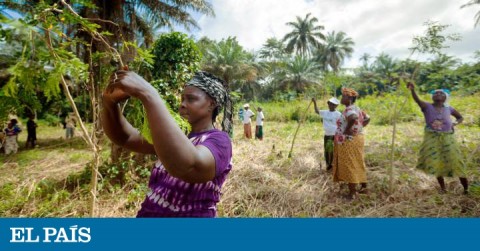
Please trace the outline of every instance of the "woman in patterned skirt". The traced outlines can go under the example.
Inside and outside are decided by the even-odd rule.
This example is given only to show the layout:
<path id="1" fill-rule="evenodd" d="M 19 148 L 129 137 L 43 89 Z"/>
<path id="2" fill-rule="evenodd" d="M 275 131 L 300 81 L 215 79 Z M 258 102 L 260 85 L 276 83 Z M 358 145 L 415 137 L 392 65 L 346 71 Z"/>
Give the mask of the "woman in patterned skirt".
<path id="1" fill-rule="evenodd" d="M 364 160 L 364 143 L 363 128 L 370 122 L 370 117 L 358 107 L 354 104 L 359 94 L 354 90 L 349 88 L 342 88 L 342 95 L 341 104 L 345 105 L 346 107 L 341 116 L 337 121 L 337 130 L 335 134 L 334 147 L 333 174 L 334 182 L 343 182 L 348 183 L 349 193 L 346 197 L 349 201 L 357 196 L 358 192 L 367 192 L 367 181 L 366 168 Z M 357 191 L 357 184 L 361 184 L 361 190 Z"/>
<path id="2" fill-rule="evenodd" d="M 452 107 L 446 102 L 449 95 L 447 91 L 442 89 L 433 91 L 432 98 L 433 103 L 428 103 L 421 100 L 415 92 L 413 83 L 408 83 L 407 86 L 410 90 L 415 101 L 419 106 L 424 114 L 426 126 L 424 132 L 424 139 L 419 154 L 417 168 L 429 174 L 435 175 L 440 186 L 440 192 L 445 194 L 446 190 L 444 179 L 445 176 L 450 177 L 459 177 L 461 183 L 464 189 L 464 194 L 468 194 L 468 181 L 466 177 L 465 164 L 463 160 L 462 154 L 456 142 L 454 134 L 454 126 L 462 122 L 463 118 L 461 114 Z M 451 122 L 451 116 L 456 118 L 455 122 Z"/>

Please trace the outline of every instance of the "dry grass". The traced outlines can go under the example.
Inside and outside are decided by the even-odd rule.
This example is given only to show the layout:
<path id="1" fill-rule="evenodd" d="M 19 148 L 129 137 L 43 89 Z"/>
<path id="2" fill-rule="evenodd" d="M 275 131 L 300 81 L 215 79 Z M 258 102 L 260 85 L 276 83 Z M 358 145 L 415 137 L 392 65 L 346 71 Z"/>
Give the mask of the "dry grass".
<path id="1" fill-rule="evenodd" d="M 477 194 L 466 196 L 462 195 L 462 189 L 457 179 L 447 179 L 449 194 L 438 194 L 436 179 L 414 169 L 416 154 L 422 138 L 422 129 L 420 125 L 410 124 L 401 124 L 397 142 L 397 149 L 395 153 L 394 190 L 390 194 L 388 172 L 390 151 L 391 129 L 385 126 L 373 126 L 367 129 L 366 160 L 368 168 L 369 186 L 370 194 L 361 196 L 358 201 L 349 202 L 342 199 L 340 195 L 347 192 L 346 187 L 332 183 L 331 174 L 324 171 L 322 139 L 322 130 L 319 123 L 306 124 L 300 131 L 295 148 L 293 157 L 290 161 L 286 156 L 291 140 L 294 124 L 266 123 L 267 127 L 276 127 L 266 129 L 266 139 L 261 141 L 236 140 L 234 146 L 234 169 L 228 180 L 224 190 L 224 196 L 220 205 L 222 215 L 226 217 L 473 217 L 480 216 L 480 202 Z M 467 135 L 469 140 L 480 140 L 480 135 L 478 129 L 462 128 L 458 134 L 459 139 L 464 142 Z M 476 159 L 470 159 L 471 173 L 470 180 L 479 183 L 478 168 L 479 159 L 477 154 Z M 236 139 L 242 138 L 237 130 Z M 461 133 L 463 129 L 468 130 L 468 133 Z"/>
<path id="2" fill-rule="evenodd" d="M 462 189 L 457 179 L 447 179 L 449 194 L 438 194 L 436 179 L 415 170 L 416 155 L 422 136 L 421 121 L 400 125 L 395 155 L 394 190 L 390 194 L 388 175 L 391 127 L 373 125 L 367 129 L 365 154 L 368 172 L 370 194 L 361 196 L 359 200 L 351 202 L 343 200 L 340 195 L 347 192 L 346 188 L 332 182 L 331 174 L 324 171 L 323 152 L 323 130 L 320 123 L 307 123 L 299 130 L 292 158 L 287 157 L 296 123 L 267 122 L 265 124 L 265 141 L 243 140 L 241 125 L 236 124 L 234 139 L 234 167 L 224 187 L 222 200 L 219 206 L 219 216 L 224 217 L 476 217 L 480 216 L 480 193 L 476 190 L 468 196 L 462 195 Z M 6 217 L 78 217 L 87 215 L 88 185 L 80 182 L 73 186 L 69 181 L 69 174 L 79 175 L 91 158 L 87 146 L 78 139 L 69 142 L 59 139 L 65 132 L 58 128 L 39 128 L 40 147 L 34 150 L 22 151 L 14 157 L 0 157 L 0 199 L 3 203 L 0 207 L 0 215 Z M 100 181 L 97 213 L 98 217 L 133 217 L 140 206 L 148 179 L 135 177 L 133 173 L 124 185 L 111 185 L 106 178 Z M 469 178 L 474 187 L 480 187 L 480 178 L 478 170 L 480 161 L 478 145 L 480 138 L 480 129 L 476 127 L 460 127 L 457 136 L 466 155 L 471 173 Z M 26 135 L 19 137 L 22 145 Z M 108 150 L 103 154 L 108 157 Z"/>

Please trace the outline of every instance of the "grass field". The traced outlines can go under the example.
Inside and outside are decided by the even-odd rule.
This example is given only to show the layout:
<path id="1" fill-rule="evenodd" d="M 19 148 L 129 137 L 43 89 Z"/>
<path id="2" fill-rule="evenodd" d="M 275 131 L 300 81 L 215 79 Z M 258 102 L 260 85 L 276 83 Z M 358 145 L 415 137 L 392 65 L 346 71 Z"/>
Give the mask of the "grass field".
<path id="1" fill-rule="evenodd" d="M 456 135 L 466 159 L 471 186 L 470 195 L 465 196 L 457 179 L 446 178 L 448 194 L 439 194 L 435 177 L 426 175 L 415 169 L 416 157 L 423 135 L 421 116 L 399 125 L 397 133 L 392 188 L 389 181 L 391 126 L 375 122 L 375 112 L 371 113 L 373 121 L 366 129 L 366 139 L 365 152 L 370 194 L 361 196 L 359 200 L 349 202 L 341 198 L 340 194 L 345 193 L 348 189 L 332 182 L 331 174 L 326 172 L 323 157 L 323 128 L 321 123 L 314 117 L 303 124 L 299 130 L 292 158 L 286 158 L 298 123 L 287 119 L 269 120 L 269 114 L 274 114 L 279 107 L 262 104 L 266 116 L 264 141 L 242 139 L 242 126 L 236 122 L 233 141 L 234 149 L 234 166 L 223 189 L 223 196 L 219 206 L 219 217 L 476 217 L 480 216 L 480 147 L 480 129 L 476 121 L 478 111 L 466 112 L 466 123 L 457 128 Z M 64 140 L 64 130 L 59 127 L 49 127 L 40 122 L 38 130 L 39 147 L 32 150 L 23 149 L 27 133 L 23 133 L 18 137 L 22 148 L 18 155 L 6 157 L 1 154 L 0 179 L 0 217 L 80 217 L 87 216 L 89 172 L 88 168 L 92 155 L 79 136 L 69 141 Z M 96 215 L 100 217 L 134 217 L 145 195 L 149 167 L 139 167 L 130 161 L 120 166 L 102 165 L 103 176 L 99 183 L 98 208 Z M 112 179 L 120 168 L 127 171 L 126 181 L 121 184 Z M 103 160 L 107 163 L 109 154 L 109 143 L 105 139 L 102 152 Z M 302 114 L 308 103 L 304 101 L 292 108 L 292 113 L 296 109 Z M 462 102 L 464 109 L 471 108 Z M 310 113 L 314 115 L 312 107 Z"/>

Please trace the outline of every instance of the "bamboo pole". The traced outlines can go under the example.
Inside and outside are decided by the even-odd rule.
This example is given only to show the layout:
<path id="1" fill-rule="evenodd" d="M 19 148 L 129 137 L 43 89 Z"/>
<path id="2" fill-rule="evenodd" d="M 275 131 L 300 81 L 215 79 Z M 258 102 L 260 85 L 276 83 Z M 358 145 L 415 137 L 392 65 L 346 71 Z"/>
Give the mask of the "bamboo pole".
<path id="1" fill-rule="evenodd" d="M 304 112 L 303 117 L 299 119 L 299 122 L 293 138 L 290 150 L 288 156 L 288 158 L 291 158 L 292 156 L 293 149 L 294 145 L 297 135 L 297 134 L 302 123 L 305 119 L 307 113 L 310 107 L 313 102 L 314 101 L 310 101 L 310 102 L 307 108 Z"/>

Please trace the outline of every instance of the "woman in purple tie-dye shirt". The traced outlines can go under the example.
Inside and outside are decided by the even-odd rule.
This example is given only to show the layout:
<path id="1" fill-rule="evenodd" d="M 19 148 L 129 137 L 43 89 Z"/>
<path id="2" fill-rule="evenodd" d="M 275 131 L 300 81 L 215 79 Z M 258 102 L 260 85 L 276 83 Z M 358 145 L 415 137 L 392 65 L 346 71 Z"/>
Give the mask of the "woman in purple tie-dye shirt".
<path id="1" fill-rule="evenodd" d="M 149 191 L 136 217 L 215 217 L 217 212 L 216 205 L 220 200 L 221 188 L 231 168 L 232 146 L 228 133 L 232 128 L 232 106 L 224 81 L 206 72 L 197 72 L 193 78 L 186 84 L 181 97 L 182 101 L 179 112 L 191 125 L 192 131 L 186 136 L 174 121 L 156 90 L 146 81 L 134 72 L 126 71 L 117 71 L 103 96 L 102 124 L 106 134 L 115 144 L 137 152 L 157 155 L 158 159 L 151 173 L 149 184 Z M 130 97 L 138 98 L 144 105 L 153 140 L 153 144 L 148 143 L 132 125 L 128 123 L 122 114 L 118 103 Z M 214 122 L 222 107 L 224 111 L 222 125 L 223 132 L 214 128 Z"/>

